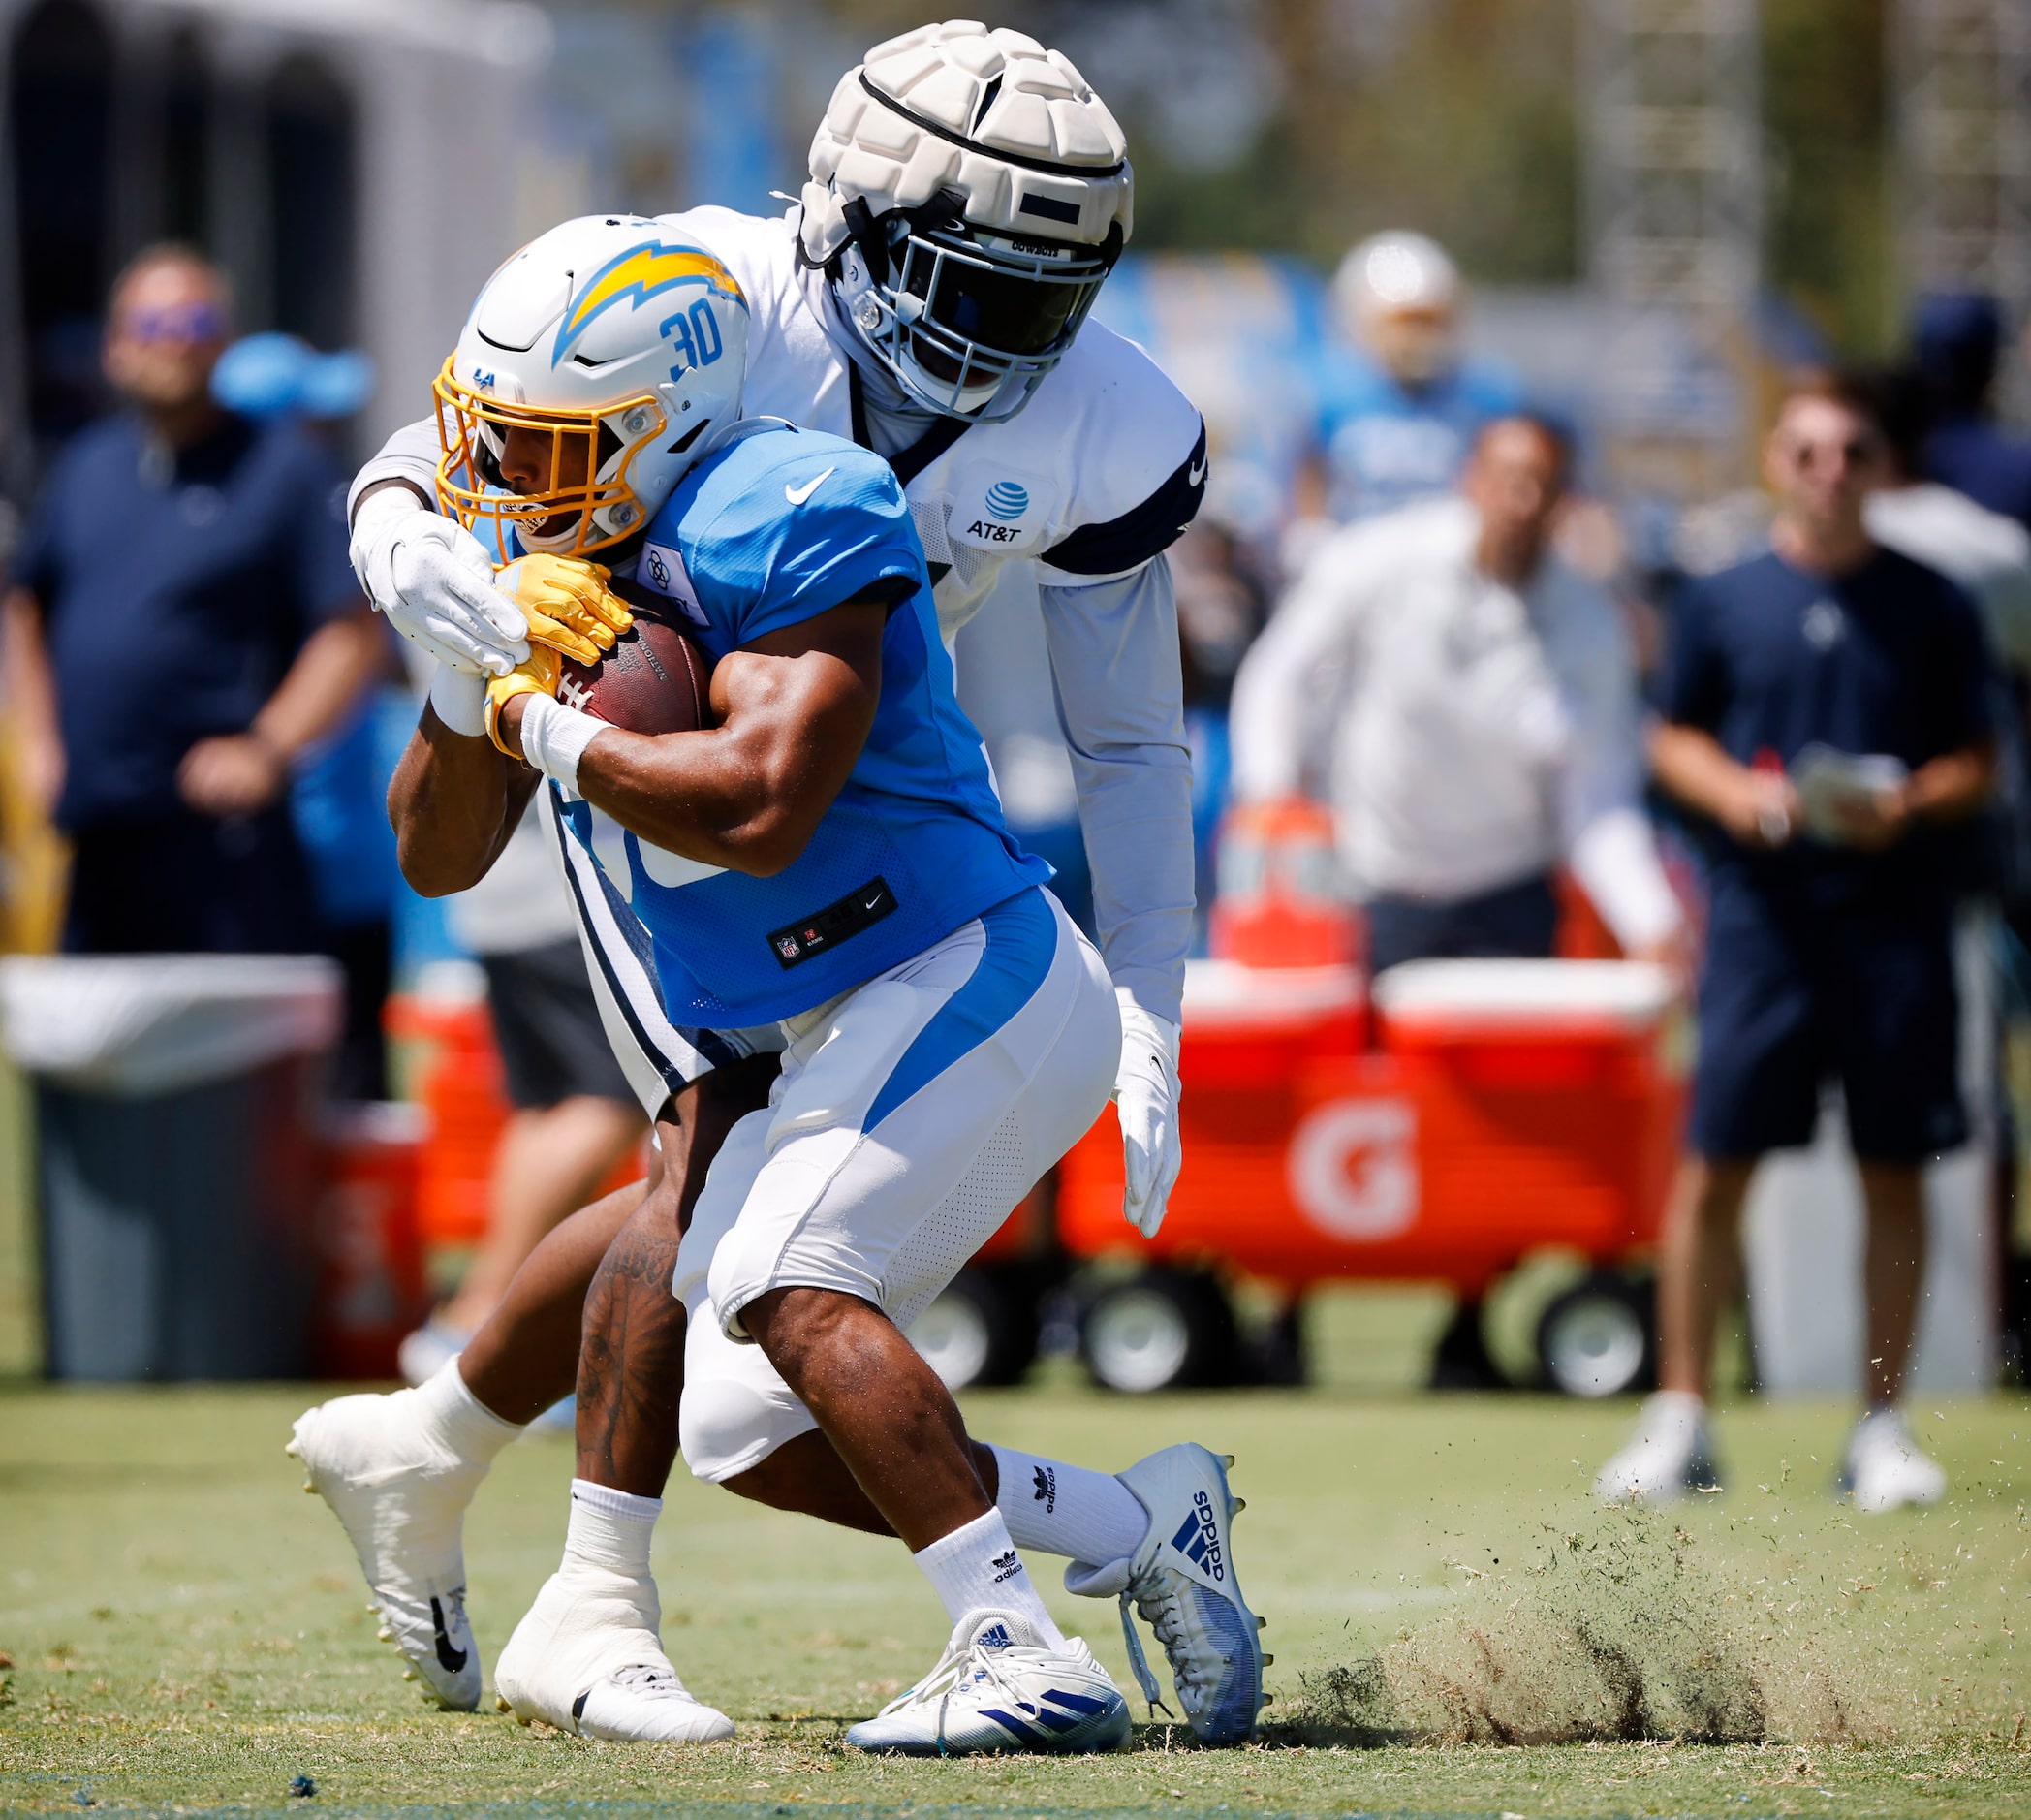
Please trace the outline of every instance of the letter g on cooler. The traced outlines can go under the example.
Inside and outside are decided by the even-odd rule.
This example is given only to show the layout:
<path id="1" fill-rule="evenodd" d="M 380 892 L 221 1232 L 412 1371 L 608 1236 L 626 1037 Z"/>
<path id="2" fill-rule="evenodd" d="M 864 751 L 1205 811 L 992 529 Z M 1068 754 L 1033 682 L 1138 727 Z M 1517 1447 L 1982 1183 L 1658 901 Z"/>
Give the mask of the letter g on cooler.
<path id="1" fill-rule="evenodd" d="M 1294 1204 L 1308 1221 L 1327 1235 L 1352 1242 L 1376 1242 L 1397 1237 L 1414 1225 L 1419 1213 L 1420 1190 L 1415 1145 L 1416 1113 L 1409 1101 L 1392 1098 L 1339 1100 L 1318 1107 L 1305 1115 L 1293 1135 L 1286 1158 L 1287 1186 Z"/>

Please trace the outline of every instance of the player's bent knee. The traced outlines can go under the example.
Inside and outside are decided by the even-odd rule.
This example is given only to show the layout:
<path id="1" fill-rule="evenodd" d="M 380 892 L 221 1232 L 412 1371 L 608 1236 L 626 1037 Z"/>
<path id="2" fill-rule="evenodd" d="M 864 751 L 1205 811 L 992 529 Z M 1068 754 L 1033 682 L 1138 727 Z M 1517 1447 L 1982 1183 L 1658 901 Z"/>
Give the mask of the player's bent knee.
<path id="1" fill-rule="evenodd" d="M 683 1459 L 694 1476 L 706 1483 L 719 1484 L 756 1467 L 786 1442 L 816 1428 L 815 1420 L 799 1405 L 737 1381 L 710 1379 L 688 1383 L 681 1406 L 679 1440 Z"/>

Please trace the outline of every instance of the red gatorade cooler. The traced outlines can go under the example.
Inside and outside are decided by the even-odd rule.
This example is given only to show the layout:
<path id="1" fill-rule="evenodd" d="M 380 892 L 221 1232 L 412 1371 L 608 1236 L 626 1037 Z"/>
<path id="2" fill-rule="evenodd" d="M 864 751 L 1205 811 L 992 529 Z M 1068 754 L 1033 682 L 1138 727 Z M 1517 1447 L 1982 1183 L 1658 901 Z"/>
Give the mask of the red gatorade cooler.
<path id="1" fill-rule="evenodd" d="M 420 1106 L 395 1101 L 346 1108 L 328 1138 L 328 1181 L 317 1220 L 318 1280 L 312 1330 L 312 1365 L 321 1377 L 343 1379 L 377 1379 L 397 1376 L 396 1347 L 427 1311 L 418 1220 L 419 1173 L 429 1117 Z"/>
<path id="2" fill-rule="evenodd" d="M 1676 1013 L 1664 970 L 1632 962 L 1446 962 L 1402 965 L 1374 983 L 1381 1050 L 1364 1052 L 1361 983 L 1353 969 L 1300 971 L 1196 961 L 1188 973 L 1181 1050 L 1183 1170 L 1158 1239 L 1145 1244 L 1120 1219 L 1121 1164 L 1115 1121 L 1106 1114 L 1061 1165 L 1060 1228 L 1069 1249 L 1082 1257 L 1128 1249 L 1182 1264 L 1206 1262 L 1299 1289 L 1330 1278 L 1440 1280 L 1477 1296 L 1536 1247 L 1565 1244 L 1607 1263 L 1654 1238 L 1673 1155 L 1683 1091 Z"/>
<path id="3" fill-rule="evenodd" d="M 1632 961 L 1455 960 L 1410 963 L 1390 970 L 1374 983 L 1375 1007 L 1382 1051 L 1399 1063 L 1419 1115 L 1423 1237 L 1437 1245 L 1512 1260 L 1537 1245 L 1568 1245 L 1603 1261 L 1654 1239 L 1675 1153 L 1684 1088 L 1684 1027 L 1670 976 L 1660 967 Z"/>
<path id="4" fill-rule="evenodd" d="M 418 1190 L 419 1226 L 425 1245 L 463 1246 L 476 1243 L 486 1232 L 492 1157 L 511 1112 L 479 968 L 456 965 L 427 969 L 417 992 L 397 995 L 389 1001 L 385 1023 L 391 1036 L 419 1046 L 411 1091 L 427 1114 L 427 1138 L 420 1163 Z"/>
<path id="5" fill-rule="evenodd" d="M 1074 1255 L 1092 1256 L 1126 1246 L 1183 1261 L 1217 1260 L 1264 1275 L 1304 1280 L 1333 1271 L 1316 1268 L 1315 1247 L 1291 1220 L 1284 1187 L 1286 1147 L 1299 1116 L 1310 1073 L 1325 1062 L 1373 1071 L 1376 1059 L 1363 1056 L 1367 1004 L 1362 977 L 1353 965 L 1260 968 L 1216 958 L 1188 964 L 1181 1028 L 1179 1119 L 1186 1162 L 1157 1241 L 1146 1243 L 1121 1219 L 1122 1165 L 1118 1128 L 1109 1111 L 1060 1165 L 1059 1235 Z"/>

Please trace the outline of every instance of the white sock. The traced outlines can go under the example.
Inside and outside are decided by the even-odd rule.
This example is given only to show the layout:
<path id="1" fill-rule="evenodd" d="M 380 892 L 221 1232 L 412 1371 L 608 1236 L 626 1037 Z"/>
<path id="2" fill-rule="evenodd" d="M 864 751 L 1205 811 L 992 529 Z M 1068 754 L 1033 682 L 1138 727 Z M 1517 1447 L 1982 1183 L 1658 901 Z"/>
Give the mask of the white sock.
<path id="1" fill-rule="evenodd" d="M 1017 1546 L 1102 1567 L 1132 1555 L 1145 1538 L 1149 1513 L 1116 1477 L 989 1443 L 1000 1470 L 996 1503 Z"/>
<path id="2" fill-rule="evenodd" d="M 575 1478 L 571 1487 L 571 1511 L 563 1565 L 566 1570 L 575 1565 L 598 1567 L 636 1582 L 651 1582 L 650 1548 L 654 1525 L 662 1508 L 662 1499 L 636 1495 Z"/>
<path id="3" fill-rule="evenodd" d="M 459 1373 L 457 1361 L 454 1357 L 415 1391 L 425 1432 L 431 1440 L 465 1465 L 484 1472 L 499 1452 L 522 1432 L 521 1428 L 493 1414 L 478 1400 Z"/>
<path id="4" fill-rule="evenodd" d="M 954 1624 L 971 1613 L 984 1610 L 1007 1612 L 1025 1619 L 1048 1648 L 1065 1649 L 1067 1641 L 1047 1611 L 1016 1549 L 1004 1517 L 993 1509 L 913 1555 L 929 1580 Z"/>

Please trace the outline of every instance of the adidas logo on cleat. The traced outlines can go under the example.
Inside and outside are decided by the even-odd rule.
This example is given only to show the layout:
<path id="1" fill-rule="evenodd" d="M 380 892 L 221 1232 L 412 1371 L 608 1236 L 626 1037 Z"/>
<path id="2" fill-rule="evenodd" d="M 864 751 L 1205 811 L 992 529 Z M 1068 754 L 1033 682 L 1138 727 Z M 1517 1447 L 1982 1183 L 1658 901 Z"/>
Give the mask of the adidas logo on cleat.
<path id="1" fill-rule="evenodd" d="M 1005 1649 L 1013 1647 L 1013 1640 L 1005 1624 L 997 1622 L 991 1626 L 980 1632 L 976 1640 L 978 1646 L 990 1648 Z M 976 1679 L 984 1679 L 984 1675 L 977 1674 Z"/>
<path id="2" fill-rule="evenodd" d="M 1225 1583 L 1224 1555 L 1219 1542 L 1218 1525 L 1209 1496 L 1203 1491 L 1194 1494 L 1194 1507 L 1172 1539 L 1172 1546 L 1195 1566 L 1200 1567 L 1216 1581 Z"/>
<path id="3" fill-rule="evenodd" d="M 1055 1469 L 1038 1466 L 1032 1469 L 1035 1485 L 1034 1501 L 1046 1502 L 1047 1515 L 1055 1515 Z"/>
<path id="4" fill-rule="evenodd" d="M 1109 1702 L 1081 1694 L 1053 1688 L 1046 1691 L 1037 1706 L 1021 1703 L 1022 1718 L 1000 1708 L 982 1708 L 982 1716 L 990 1719 L 1018 1741 L 1032 1748 L 1048 1746 L 1051 1736 L 1066 1734 L 1108 1710 Z"/>
<path id="5" fill-rule="evenodd" d="M 1016 1551 L 1011 1550 L 994 1557 L 990 1565 L 994 1568 L 993 1581 L 997 1584 L 1011 1579 L 1022 1571 L 1022 1564 Z"/>

